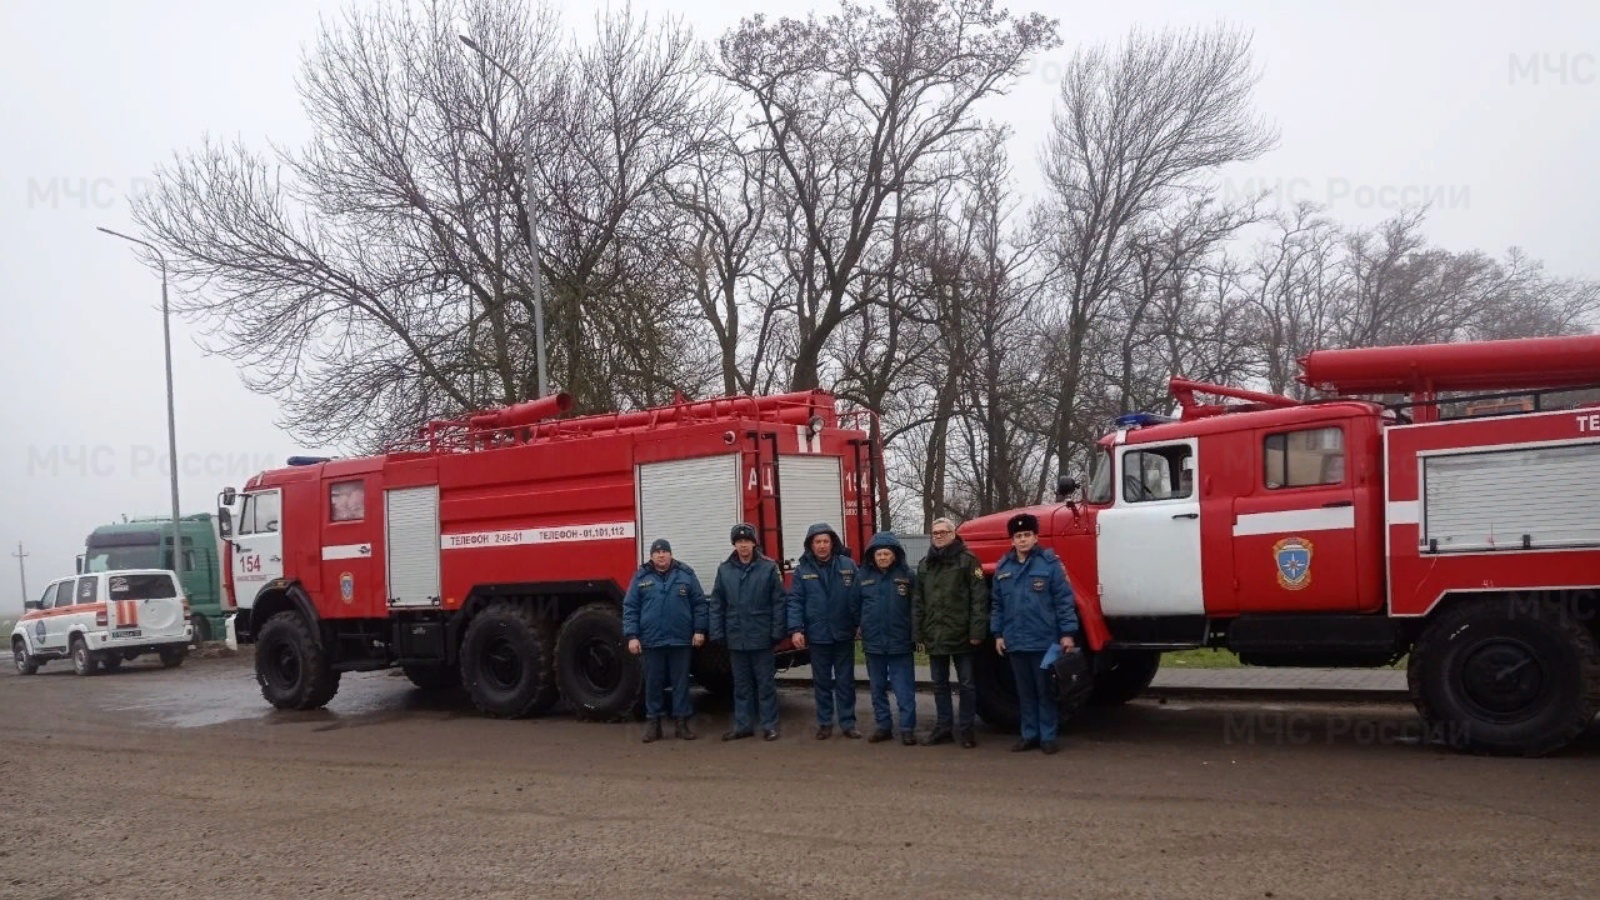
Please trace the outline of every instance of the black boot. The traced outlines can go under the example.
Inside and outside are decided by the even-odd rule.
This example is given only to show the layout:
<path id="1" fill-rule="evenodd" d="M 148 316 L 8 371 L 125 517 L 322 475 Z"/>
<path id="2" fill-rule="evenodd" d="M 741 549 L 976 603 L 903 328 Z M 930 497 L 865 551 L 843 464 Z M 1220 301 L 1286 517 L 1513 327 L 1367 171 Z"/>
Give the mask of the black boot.
<path id="1" fill-rule="evenodd" d="M 690 730 L 689 723 L 689 719 L 676 719 L 675 738 L 685 740 L 696 740 L 696 735 Z"/>
<path id="2" fill-rule="evenodd" d="M 662 731 L 661 724 L 659 719 L 651 719 L 641 742 L 648 743 L 659 740 L 662 736 Z"/>
<path id="3" fill-rule="evenodd" d="M 976 744 L 974 729 L 963 729 L 961 732 L 961 745 L 965 748 L 974 748 Z"/>

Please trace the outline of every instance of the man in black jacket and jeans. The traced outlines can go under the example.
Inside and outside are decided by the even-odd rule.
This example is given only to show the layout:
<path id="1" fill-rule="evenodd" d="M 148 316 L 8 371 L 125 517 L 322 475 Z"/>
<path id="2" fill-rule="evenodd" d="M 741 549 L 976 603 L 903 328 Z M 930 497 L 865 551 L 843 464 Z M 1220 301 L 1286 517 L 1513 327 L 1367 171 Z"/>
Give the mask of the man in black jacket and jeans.
<path id="1" fill-rule="evenodd" d="M 988 636 L 989 594 L 980 563 L 956 534 L 953 521 L 942 517 L 932 524 L 930 549 L 918 566 L 913 588 L 913 632 L 915 642 L 928 653 L 936 707 L 936 724 L 923 743 L 936 744 L 953 742 L 950 670 L 954 665 L 959 686 L 959 717 L 956 721 L 964 748 L 975 747 L 975 688 L 973 668 L 976 650 Z"/>

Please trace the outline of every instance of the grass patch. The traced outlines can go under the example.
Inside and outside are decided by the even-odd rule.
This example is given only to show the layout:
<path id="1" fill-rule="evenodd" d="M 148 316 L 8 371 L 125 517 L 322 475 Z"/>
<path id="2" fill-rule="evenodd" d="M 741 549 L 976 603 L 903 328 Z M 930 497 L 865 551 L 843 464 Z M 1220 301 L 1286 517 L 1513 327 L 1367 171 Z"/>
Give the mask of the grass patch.
<path id="1" fill-rule="evenodd" d="M 1162 668 L 1197 669 L 1241 668 L 1245 667 L 1236 654 L 1229 650 L 1218 648 L 1200 648 L 1180 651 L 1167 651 L 1162 654 L 1161 664 Z M 855 646 L 855 660 L 858 665 L 865 665 L 865 651 L 859 641 Z M 1405 671 L 1409 657 L 1403 657 L 1394 664 L 1385 668 Z M 928 656 L 918 652 L 915 656 L 915 665 L 920 666 L 928 666 Z"/>
<path id="2" fill-rule="evenodd" d="M 1167 667 L 1188 669 L 1205 668 L 1238 668 L 1243 666 L 1236 654 L 1228 650 L 1213 648 L 1201 648 L 1181 651 L 1169 651 L 1162 654 L 1161 664 L 1163 668 Z"/>
<path id="3" fill-rule="evenodd" d="M 1210 668 L 1240 668 L 1245 666 L 1232 651 L 1218 648 L 1201 648 L 1188 650 L 1164 652 L 1160 666 L 1185 669 Z M 1408 656 L 1403 656 L 1399 661 L 1385 668 L 1404 671 L 1408 662 Z"/>

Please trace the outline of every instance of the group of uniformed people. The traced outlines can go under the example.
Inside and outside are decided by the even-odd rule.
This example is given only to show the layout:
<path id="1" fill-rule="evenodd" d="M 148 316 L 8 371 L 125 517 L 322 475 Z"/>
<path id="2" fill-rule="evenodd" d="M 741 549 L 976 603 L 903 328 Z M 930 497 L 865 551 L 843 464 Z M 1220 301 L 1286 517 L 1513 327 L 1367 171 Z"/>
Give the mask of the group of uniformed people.
<path id="1" fill-rule="evenodd" d="M 831 525 L 813 524 L 786 592 L 777 564 L 761 552 L 754 527 L 742 522 L 731 529 L 732 552 L 719 566 L 708 597 L 691 567 L 673 558 L 670 542 L 658 537 L 624 597 L 623 631 L 631 653 L 642 654 L 645 674 L 646 743 L 661 739 L 665 692 L 670 685 L 676 737 L 694 740 L 689 682 L 691 653 L 707 641 L 726 643 L 734 684 L 734 722 L 723 741 L 754 737 L 758 725 L 764 741 L 779 738 L 775 649 L 788 637 L 796 649 L 809 650 L 814 686 L 816 740 L 830 739 L 836 726 L 845 738 L 862 738 L 856 719 L 855 642 L 863 642 L 875 727 L 867 741 L 875 743 L 898 737 L 906 745 L 960 742 L 966 748 L 976 747 L 974 656 L 991 634 L 1011 665 L 1020 702 L 1021 736 L 1011 749 L 1057 752 L 1057 710 L 1045 658 L 1054 645 L 1073 650 L 1079 624 L 1062 563 L 1048 548 L 1038 546 L 1037 518 L 1024 512 L 1007 521 L 1012 547 L 999 562 L 988 587 L 980 565 L 947 518 L 933 523 L 930 550 L 913 570 L 897 537 L 884 531 L 872 537 L 858 565 Z M 928 653 L 937 719 L 925 738 L 916 737 L 914 652 Z M 951 668 L 955 670 L 959 709 L 952 709 Z M 899 719 L 891 716 L 891 692 Z"/>

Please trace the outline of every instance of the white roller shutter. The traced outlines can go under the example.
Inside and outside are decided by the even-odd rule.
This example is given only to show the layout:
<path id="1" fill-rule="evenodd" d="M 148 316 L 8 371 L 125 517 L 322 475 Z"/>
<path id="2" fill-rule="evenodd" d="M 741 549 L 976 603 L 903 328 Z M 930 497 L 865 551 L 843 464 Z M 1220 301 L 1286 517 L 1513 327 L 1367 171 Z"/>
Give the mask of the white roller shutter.
<path id="1" fill-rule="evenodd" d="M 732 551 L 728 533 L 742 520 L 741 504 L 740 459 L 738 453 L 638 465 L 636 488 L 639 513 L 638 556 L 641 564 L 647 559 L 650 543 L 664 536 L 672 546 L 674 558 L 694 568 L 704 591 L 710 593 L 718 566 Z"/>
<path id="2" fill-rule="evenodd" d="M 389 597 L 396 607 L 437 606 L 441 594 L 440 577 L 440 559 L 441 545 L 438 516 L 439 497 L 437 485 L 389 490 L 385 492 L 387 581 Z"/>
<path id="3" fill-rule="evenodd" d="M 1491 550 L 1600 546 L 1600 443 L 1461 453 L 1423 457 L 1423 500 L 1422 553 Z"/>
<path id="4" fill-rule="evenodd" d="M 779 458 L 779 489 L 781 502 L 783 552 L 786 566 L 793 566 L 805 551 L 805 535 L 811 525 L 820 522 L 828 523 L 847 545 L 853 537 L 845 529 L 841 460 L 837 457 L 806 455 L 784 455 Z M 850 547 L 852 553 L 859 557 L 862 547 Z"/>

